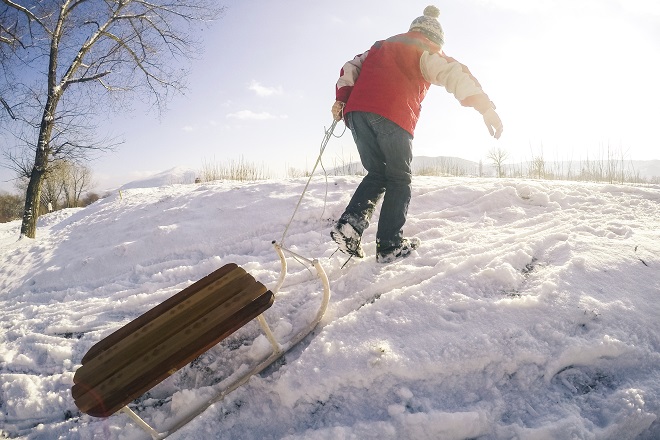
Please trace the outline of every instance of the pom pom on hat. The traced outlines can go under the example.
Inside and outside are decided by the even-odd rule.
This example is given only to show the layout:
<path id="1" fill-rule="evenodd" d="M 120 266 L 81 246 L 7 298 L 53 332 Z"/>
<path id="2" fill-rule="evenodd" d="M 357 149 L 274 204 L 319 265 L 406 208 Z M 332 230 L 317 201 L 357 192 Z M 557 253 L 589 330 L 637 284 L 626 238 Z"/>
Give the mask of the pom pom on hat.
<path id="1" fill-rule="evenodd" d="M 424 9 L 423 14 L 424 16 L 437 19 L 439 17 L 440 13 L 439 9 L 435 6 L 433 5 L 429 5 Z"/>
<path id="2" fill-rule="evenodd" d="M 442 47 L 444 44 L 444 33 L 440 24 L 437 18 L 439 17 L 440 13 L 439 9 L 433 5 L 429 5 L 423 10 L 423 15 L 415 19 L 412 23 L 409 30 L 422 32 L 424 34 L 432 41 Z"/>

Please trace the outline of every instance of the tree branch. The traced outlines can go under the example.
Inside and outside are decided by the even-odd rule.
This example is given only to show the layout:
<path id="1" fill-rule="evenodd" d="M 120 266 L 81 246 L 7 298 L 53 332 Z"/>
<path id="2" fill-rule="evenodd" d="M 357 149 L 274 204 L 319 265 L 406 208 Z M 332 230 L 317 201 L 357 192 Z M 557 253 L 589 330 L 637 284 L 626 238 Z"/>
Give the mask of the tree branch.
<path id="1" fill-rule="evenodd" d="M 5 98 L 0 97 L 0 102 L 8 113 L 11 118 L 15 120 L 17 120 L 18 119 L 13 112 L 11 108 L 8 104 L 4 99 Z"/>
<path id="2" fill-rule="evenodd" d="M 166 80 L 159 78 L 153 74 L 145 67 L 143 62 L 137 54 L 127 45 L 125 41 L 113 34 L 108 32 L 102 32 L 107 36 L 112 39 L 116 42 L 128 52 L 131 56 L 139 69 L 144 73 L 147 78 L 151 78 L 160 83 L 165 85 L 169 84 Z"/>
<path id="3" fill-rule="evenodd" d="M 10 0 L 0 0 L 5 4 L 10 7 L 21 12 L 27 16 L 29 20 L 38 23 L 41 28 L 51 35 L 52 34 L 46 25 L 36 16 L 28 9 Z"/>
<path id="4" fill-rule="evenodd" d="M 62 85 L 63 91 L 70 85 L 76 83 L 81 83 L 98 80 L 103 77 L 112 73 L 111 71 L 104 71 L 106 72 L 101 72 L 94 75 L 88 77 L 84 77 L 66 80 Z"/>

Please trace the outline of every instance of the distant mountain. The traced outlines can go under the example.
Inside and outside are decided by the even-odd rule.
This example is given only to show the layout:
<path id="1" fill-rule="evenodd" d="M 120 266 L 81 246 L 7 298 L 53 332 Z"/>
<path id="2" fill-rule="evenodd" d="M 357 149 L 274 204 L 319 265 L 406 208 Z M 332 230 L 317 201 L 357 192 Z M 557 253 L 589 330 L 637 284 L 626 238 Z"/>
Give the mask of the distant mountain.
<path id="1" fill-rule="evenodd" d="M 440 156 L 436 157 L 418 156 L 413 158 L 412 166 L 413 174 L 418 175 L 443 175 L 466 176 L 477 176 L 491 172 L 491 167 L 482 163 L 481 173 L 480 170 L 480 164 L 476 162 L 455 157 Z"/>
<path id="2" fill-rule="evenodd" d="M 631 168 L 639 172 L 641 177 L 649 178 L 656 177 L 660 177 L 660 160 L 650 160 L 646 161 L 631 161 L 630 164 Z"/>
<path id="3" fill-rule="evenodd" d="M 419 156 L 413 158 L 412 165 L 413 174 L 418 175 L 434 175 L 439 176 L 444 175 L 479 176 L 479 163 L 459 158 L 442 156 L 437 157 Z M 328 170 L 328 174 L 333 175 L 365 175 L 366 171 L 360 162 L 351 162 Z M 484 172 L 491 173 L 492 171 L 490 167 L 484 165 Z"/>
<path id="4" fill-rule="evenodd" d="M 598 172 L 604 175 L 609 171 L 618 177 L 623 170 L 627 180 L 638 178 L 649 180 L 654 179 L 660 179 L 660 160 L 634 161 L 614 161 L 610 164 L 605 161 L 583 161 L 544 162 L 544 170 L 548 176 L 553 175 L 559 178 L 564 178 Z M 495 167 L 489 162 L 485 161 L 481 163 L 455 157 L 440 156 L 436 157 L 419 156 L 413 158 L 412 166 L 413 174 L 418 175 L 428 175 L 475 176 L 492 177 L 496 175 Z M 534 175 L 534 167 L 531 162 L 505 163 L 504 166 L 507 176 L 525 176 Z M 362 175 L 367 173 L 359 162 L 353 162 L 328 170 L 330 175 Z"/>
<path id="5" fill-rule="evenodd" d="M 120 189 L 152 188 L 175 184 L 187 184 L 194 183 L 195 179 L 198 175 L 198 171 L 191 168 L 183 167 L 175 167 L 143 179 L 136 180 L 123 185 Z"/>

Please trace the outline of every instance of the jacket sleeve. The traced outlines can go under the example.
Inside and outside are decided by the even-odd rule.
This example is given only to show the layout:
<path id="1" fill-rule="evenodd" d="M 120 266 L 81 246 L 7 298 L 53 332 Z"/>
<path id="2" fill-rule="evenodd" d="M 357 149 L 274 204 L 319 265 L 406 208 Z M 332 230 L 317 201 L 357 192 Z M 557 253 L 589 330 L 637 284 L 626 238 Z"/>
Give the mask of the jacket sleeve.
<path id="1" fill-rule="evenodd" d="M 339 78 L 336 85 L 336 100 L 346 103 L 358 77 L 363 63 L 367 56 L 369 51 L 367 51 L 359 55 L 355 56 L 352 60 L 345 63 L 341 70 Z"/>
<path id="2" fill-rule="evenodd" d="M 440 52 L 432 53 L 425 51 L 420 58 L 420 68 L 423 75 L 426 80 L 433 84 L 445 87 L 448 92 L 454 95 L 461 105 L 474 108 L 482 114 L 491 108 L 495 108 L 495 106 L 484 92 L 476 78 L 472 75 L 467 67 L 456 60 Z"/>

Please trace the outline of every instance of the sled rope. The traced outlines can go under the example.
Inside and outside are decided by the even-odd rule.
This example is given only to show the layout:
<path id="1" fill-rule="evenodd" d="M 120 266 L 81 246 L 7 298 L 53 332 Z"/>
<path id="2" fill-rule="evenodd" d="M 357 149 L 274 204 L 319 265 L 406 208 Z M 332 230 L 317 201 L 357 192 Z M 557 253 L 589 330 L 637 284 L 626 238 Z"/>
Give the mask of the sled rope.
<path id="1" fill-rule="evenodd" d="M 334 120 L 329 129 L 325 129 L 325 133 L 321 143 L 319 155 L 313 168 L 310 174 L 306 184 L 296 206 L 290 219 L 286 226 L 279 244 L 284 246 L 284 241 L 290 227 L 299 208 L 313 176 L 319 163 L 323 169 L 326 181 L 326 192 L 325 196 L 327 199 L 327 174 L 322 164 L 322 156 L 327 145 L 331 137 L 341 137 L 345 133 L 346 127 L 339 136 L 335 135 L 334 131 L 338 121 Z M 324 212 L 325 210 L 325 201 L 324 203 Z"/>
<path id="2" fill-rule="evenodd" d="M 349 255 L 348 259 L 340 266 L 340 269 L 343 269 L 348 263 L 351 259 L 352 259 L 353 255 Z M 330 256 L 330 258 L 334 256 L 340 250 L 339 246 Z"/>

